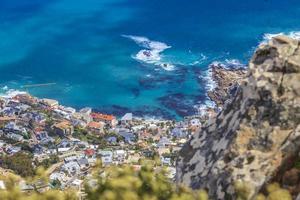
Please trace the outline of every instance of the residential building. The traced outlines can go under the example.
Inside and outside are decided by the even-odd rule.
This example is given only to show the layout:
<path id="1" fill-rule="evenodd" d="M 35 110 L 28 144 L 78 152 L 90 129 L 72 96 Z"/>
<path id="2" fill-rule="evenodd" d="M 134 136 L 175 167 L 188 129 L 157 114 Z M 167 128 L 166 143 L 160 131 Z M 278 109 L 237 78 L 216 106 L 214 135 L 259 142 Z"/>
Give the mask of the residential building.
<path id="1" fill-rule="evenodd" d="M 99 150 L 100 157 L 101 155 L 101 160 L 103 165 L 108 165 L 112 164 L 113 160 L 113 152 L 111 151 L 105 150 L 101 150 L 100 152 Z"/>
<path id="2" fill-rule="evenodd" d="M 105 123 L 110 125 L 110 126 L 114 127 L 116 126 L 118 122 L 115 116 L 111 115 L 104 114 L 100 113 L 91 113 L 91 117 L 92 117 L 94 121 L 99 122 L 105 122 Z"/>
<path id="3" fill-rule="evenodd" d="M 72 176 L 80 173 L 80 169 L 81 169 L 79 164 L 75 161 L 73 161 L 63 164 L 62 169 L 64 171 L 69 175 Z"/>
<path id="4" fill-rule="evenodd" d="M 44 98 L 45 99 L 41 99 L 40 103 L 45 106 L 49 107 L 53 109 L 58 108 L 59 104 L 60 103 L 56 100 Z"/>
<path id="5" fill-rule="evenodd" d="M 57 123 L 52 126 L 53 129 L 55 133 L 61 136 L 68 136 L 73 134 L 74 130 L 74 128 L 70 122 L 66 121 L 62 121 L 62 122 Z"/>
<path id="6" fill-rule="evenodd" d="M 104 128 L 105 124 L 105 123 L 100 121 L 98 122 L 93 121 L 89 123 L 88 124 L 86 128 L 90 131 L 97 134 L 103 133 Z"/>

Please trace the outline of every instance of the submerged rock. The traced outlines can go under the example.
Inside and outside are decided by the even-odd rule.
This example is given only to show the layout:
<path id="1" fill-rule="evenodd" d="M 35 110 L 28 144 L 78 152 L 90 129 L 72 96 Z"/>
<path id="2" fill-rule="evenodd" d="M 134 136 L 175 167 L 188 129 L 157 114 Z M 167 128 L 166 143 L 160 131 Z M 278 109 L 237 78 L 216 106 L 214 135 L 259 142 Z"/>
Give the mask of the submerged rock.
<path id="1" fill-rule="evenodd" d="M 249 65 L 249 71 L 246 79 L 237 90 L 235 96 L 225 104 L 223 109 L 216 117 L 207 122 L 199 133 L 195 134 L 183 148 L 180 153 L 177 163 L 177 182 L 195 188 L 207 189 L 211 199 L 235 199 L 237 195 L 234 186 L 238 183 L 245 183 L 248 199 L 253 198 L 262 188 L 269 181 L 279 172 L 285 171 L 288 167 L 290 159 L 298 155 L 300 148 L 300 46 L 299 41 L 283 36 L 274 37 L 268 44 L 262 44 L 256 51 Z"/>

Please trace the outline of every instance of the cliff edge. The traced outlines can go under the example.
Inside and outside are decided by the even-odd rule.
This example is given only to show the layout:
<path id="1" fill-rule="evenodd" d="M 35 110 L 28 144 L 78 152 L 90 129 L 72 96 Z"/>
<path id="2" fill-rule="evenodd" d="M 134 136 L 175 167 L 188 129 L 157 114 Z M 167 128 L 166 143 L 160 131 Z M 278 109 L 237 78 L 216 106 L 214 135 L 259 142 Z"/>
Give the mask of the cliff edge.
<path id="1" fill-rule="evenodd" d="M 239 182 L 246 183 L 248 194 L 247 198 L 251 199 L 270 181 L 281 172 L 290 167 L 289 161 L 298 156 L 300 148 L 300 41 L 283 36 L 277 36 L 268 42 L 259 46 L 249 64 L 249 69 L 246 79 L 237 90 L 234 96 L 224 107 L 217 117 L 209 120 L 199 133 L 195 134 L 181 150 L 177 163 L 177 182 L 187 185 L 195 189 L 207 189 L 210 197 L 214 199 L 236 199 L 236 193 L 234 185 Z"/>

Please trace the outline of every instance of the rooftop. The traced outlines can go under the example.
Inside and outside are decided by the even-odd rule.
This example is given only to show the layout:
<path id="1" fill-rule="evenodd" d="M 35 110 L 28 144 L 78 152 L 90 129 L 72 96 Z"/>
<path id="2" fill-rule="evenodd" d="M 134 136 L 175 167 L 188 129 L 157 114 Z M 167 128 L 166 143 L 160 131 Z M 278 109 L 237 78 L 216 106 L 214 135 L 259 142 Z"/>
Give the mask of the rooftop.
<path id="1" fill-rule="evenodd" d="M 91 113 L 91 116 L 95 119 L 109 121 L 115 120 L 116 118 L 115 116 L 111 115 L 104 114 L 100 113 Z"/>
<path id="2" fill-rule="evenodd" d="M 71 123 L 67 121 L 64 121 L 54 124 L 54 127 L 62 129 L 66 129 L 70 127 L 71 125 Z"/>

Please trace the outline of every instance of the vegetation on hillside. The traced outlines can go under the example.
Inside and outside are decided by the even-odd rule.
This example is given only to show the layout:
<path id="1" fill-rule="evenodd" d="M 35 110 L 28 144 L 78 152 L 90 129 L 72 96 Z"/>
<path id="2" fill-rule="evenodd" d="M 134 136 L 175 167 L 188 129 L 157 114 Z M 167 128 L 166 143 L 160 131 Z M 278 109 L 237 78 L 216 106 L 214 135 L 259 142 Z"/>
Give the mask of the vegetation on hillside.
<path id="1" fill-rule="evenodd" d="M 12 170 L 17 174 L 23 177 L 35 176 L 35 171 L 33 166 L 32 163 L 32 156 L 28 154 L 20 152 L 10 156 L 8 156 L 8 155 L 0 157 L 0 167 L 7 169 L 11 169 Z"/>

